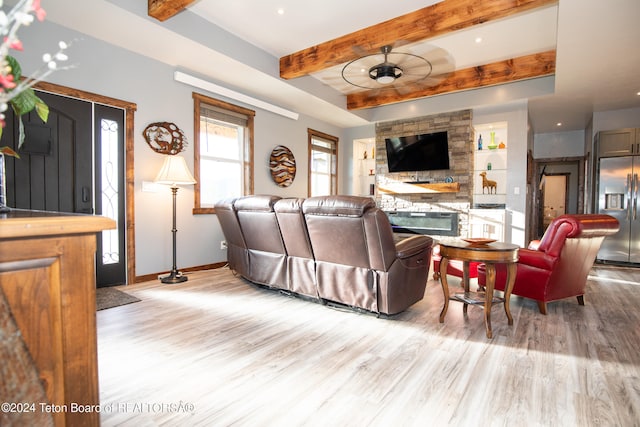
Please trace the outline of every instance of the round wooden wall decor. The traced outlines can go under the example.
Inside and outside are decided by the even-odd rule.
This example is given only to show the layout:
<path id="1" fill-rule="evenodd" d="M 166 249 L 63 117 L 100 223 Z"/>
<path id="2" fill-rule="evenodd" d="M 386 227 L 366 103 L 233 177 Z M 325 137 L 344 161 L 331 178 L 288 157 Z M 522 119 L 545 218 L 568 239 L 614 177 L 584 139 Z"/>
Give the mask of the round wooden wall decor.
<path id="1" fill-rule="evenodd" d="M 153 150 L 159 153 L 173 155 L 177 154 L 185 149 L 187 144 L 186 137 L 181 129 L 178 128 L 174 123 L 164 122 L 157 122 L 147 126 L 143 132 L 146 141 Z"/>
<path id="2" fill-rule="evenodd" d="M 287 187 L 291 185 L 295 177 L 296 171 L 296 165 L 294 155 L 287 147 L 278 144 L 272 151 L 270 157 L 270 164 L 271 176 L 276 184 L 281 187 Z"/>

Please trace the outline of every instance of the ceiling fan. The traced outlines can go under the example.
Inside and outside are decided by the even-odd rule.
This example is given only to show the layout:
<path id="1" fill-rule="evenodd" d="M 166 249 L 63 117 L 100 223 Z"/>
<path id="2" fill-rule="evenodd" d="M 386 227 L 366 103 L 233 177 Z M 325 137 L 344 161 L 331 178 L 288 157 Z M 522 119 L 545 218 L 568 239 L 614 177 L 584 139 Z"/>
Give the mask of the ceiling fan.
<path id="1" fill-rule="evenodd" d="M 342 69 L 342 76 L 343 80 L 353 86 L 364 89 L 393 89 L 398 90 L 404 87 L 427 86 L 432 86 L 437 84 L 445 78 L 447 74 L 454 70 L 454 61 L 447 51 L 431 46 L 423 47 L 424 54 L 418 55 L 413 53 L 392 51 L 393 45 L 381 46 L 380 53 L 366 54 L 346 64 Z"/>

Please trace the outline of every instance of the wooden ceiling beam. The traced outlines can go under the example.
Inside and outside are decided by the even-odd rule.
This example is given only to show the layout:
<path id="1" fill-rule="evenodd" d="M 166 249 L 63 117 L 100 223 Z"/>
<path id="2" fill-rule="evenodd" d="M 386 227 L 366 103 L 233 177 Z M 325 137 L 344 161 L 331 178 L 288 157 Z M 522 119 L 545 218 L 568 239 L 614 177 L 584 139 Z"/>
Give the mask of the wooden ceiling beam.
<path id="1" fill-rule="evenodd" d="M 280 58 L 280 76 L 285 79 L 300 77 L 333 66 L 351 61 L 360 57 L 354 48 L 355 47 L 370 53 L 377 53 L 381 47 L 399 42 L 405 43 L 413 43 L 494 20 L 542 7 L 557 4 L 559 0 L 484 0 L 480 1 L 458 0 L 445 0 L 433 5 L 334 39 Z"/>
<path id="2" fill-rule="evenodd" d="M 148 0 L 148 15 L 160 21 L 164 21 L 172 17 L 184 9 L 196 0 Z"/>
<path id="3" fill-rule="evenodd" d="M 422 98 L 447 93 L 484 87 L 551 75 L 555 74 L 555 66 L 556 50 L 528 55 L 455 71 L 437 85 L 425 88 L 415 87 L 407 87 L 407 93 L 401 93 L 394 89 L 384 90 L 377 90 L 355 93 L 347 96 L 347 109 L 352 110 L 369 108 Z"/>

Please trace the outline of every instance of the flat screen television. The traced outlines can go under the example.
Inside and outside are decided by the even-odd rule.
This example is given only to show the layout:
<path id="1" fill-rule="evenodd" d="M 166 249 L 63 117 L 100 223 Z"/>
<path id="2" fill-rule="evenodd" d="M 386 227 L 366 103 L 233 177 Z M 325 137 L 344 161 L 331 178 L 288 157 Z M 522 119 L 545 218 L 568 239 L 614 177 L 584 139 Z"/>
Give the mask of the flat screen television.
<path id="1" fill-rule="evenodd" d="M 398 137 L 387 138 L 385 139 L 389 172 L 404 172 L 434 170 L 444 170 L 450 168 L 449 160 L 448 139 L 448 135 L 447 131 L 441 131 L 432 133 Z"/>

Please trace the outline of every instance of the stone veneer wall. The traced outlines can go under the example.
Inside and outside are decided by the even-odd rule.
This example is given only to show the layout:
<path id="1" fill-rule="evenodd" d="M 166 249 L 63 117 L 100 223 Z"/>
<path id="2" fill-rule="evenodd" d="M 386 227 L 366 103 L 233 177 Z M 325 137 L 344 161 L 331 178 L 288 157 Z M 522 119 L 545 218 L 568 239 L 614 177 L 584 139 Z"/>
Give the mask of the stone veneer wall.
<path id="1" fill-rule="evenodd" d="M 379 123 L 376 126 L 376 201 L 379 207 L 387 211 L 448 212 L 459 212 L 459 235 L 467 237 L 469 226 L 469 212 L 472 196 L 473 142 L 472 109 L 417 118 Z M 392 173 L 388 173 L 385 142 L 385 138 L 435 132 L 444 130 L 448 131 L 450 166 L 450 170 Z M 460 182 L 460 192 L 453 193 L 385 193 L 378 190 L 380 185 L 389 182 L 425 181 L 444 182 L 447 177 L 452 177 L 454 182 Z"/>

